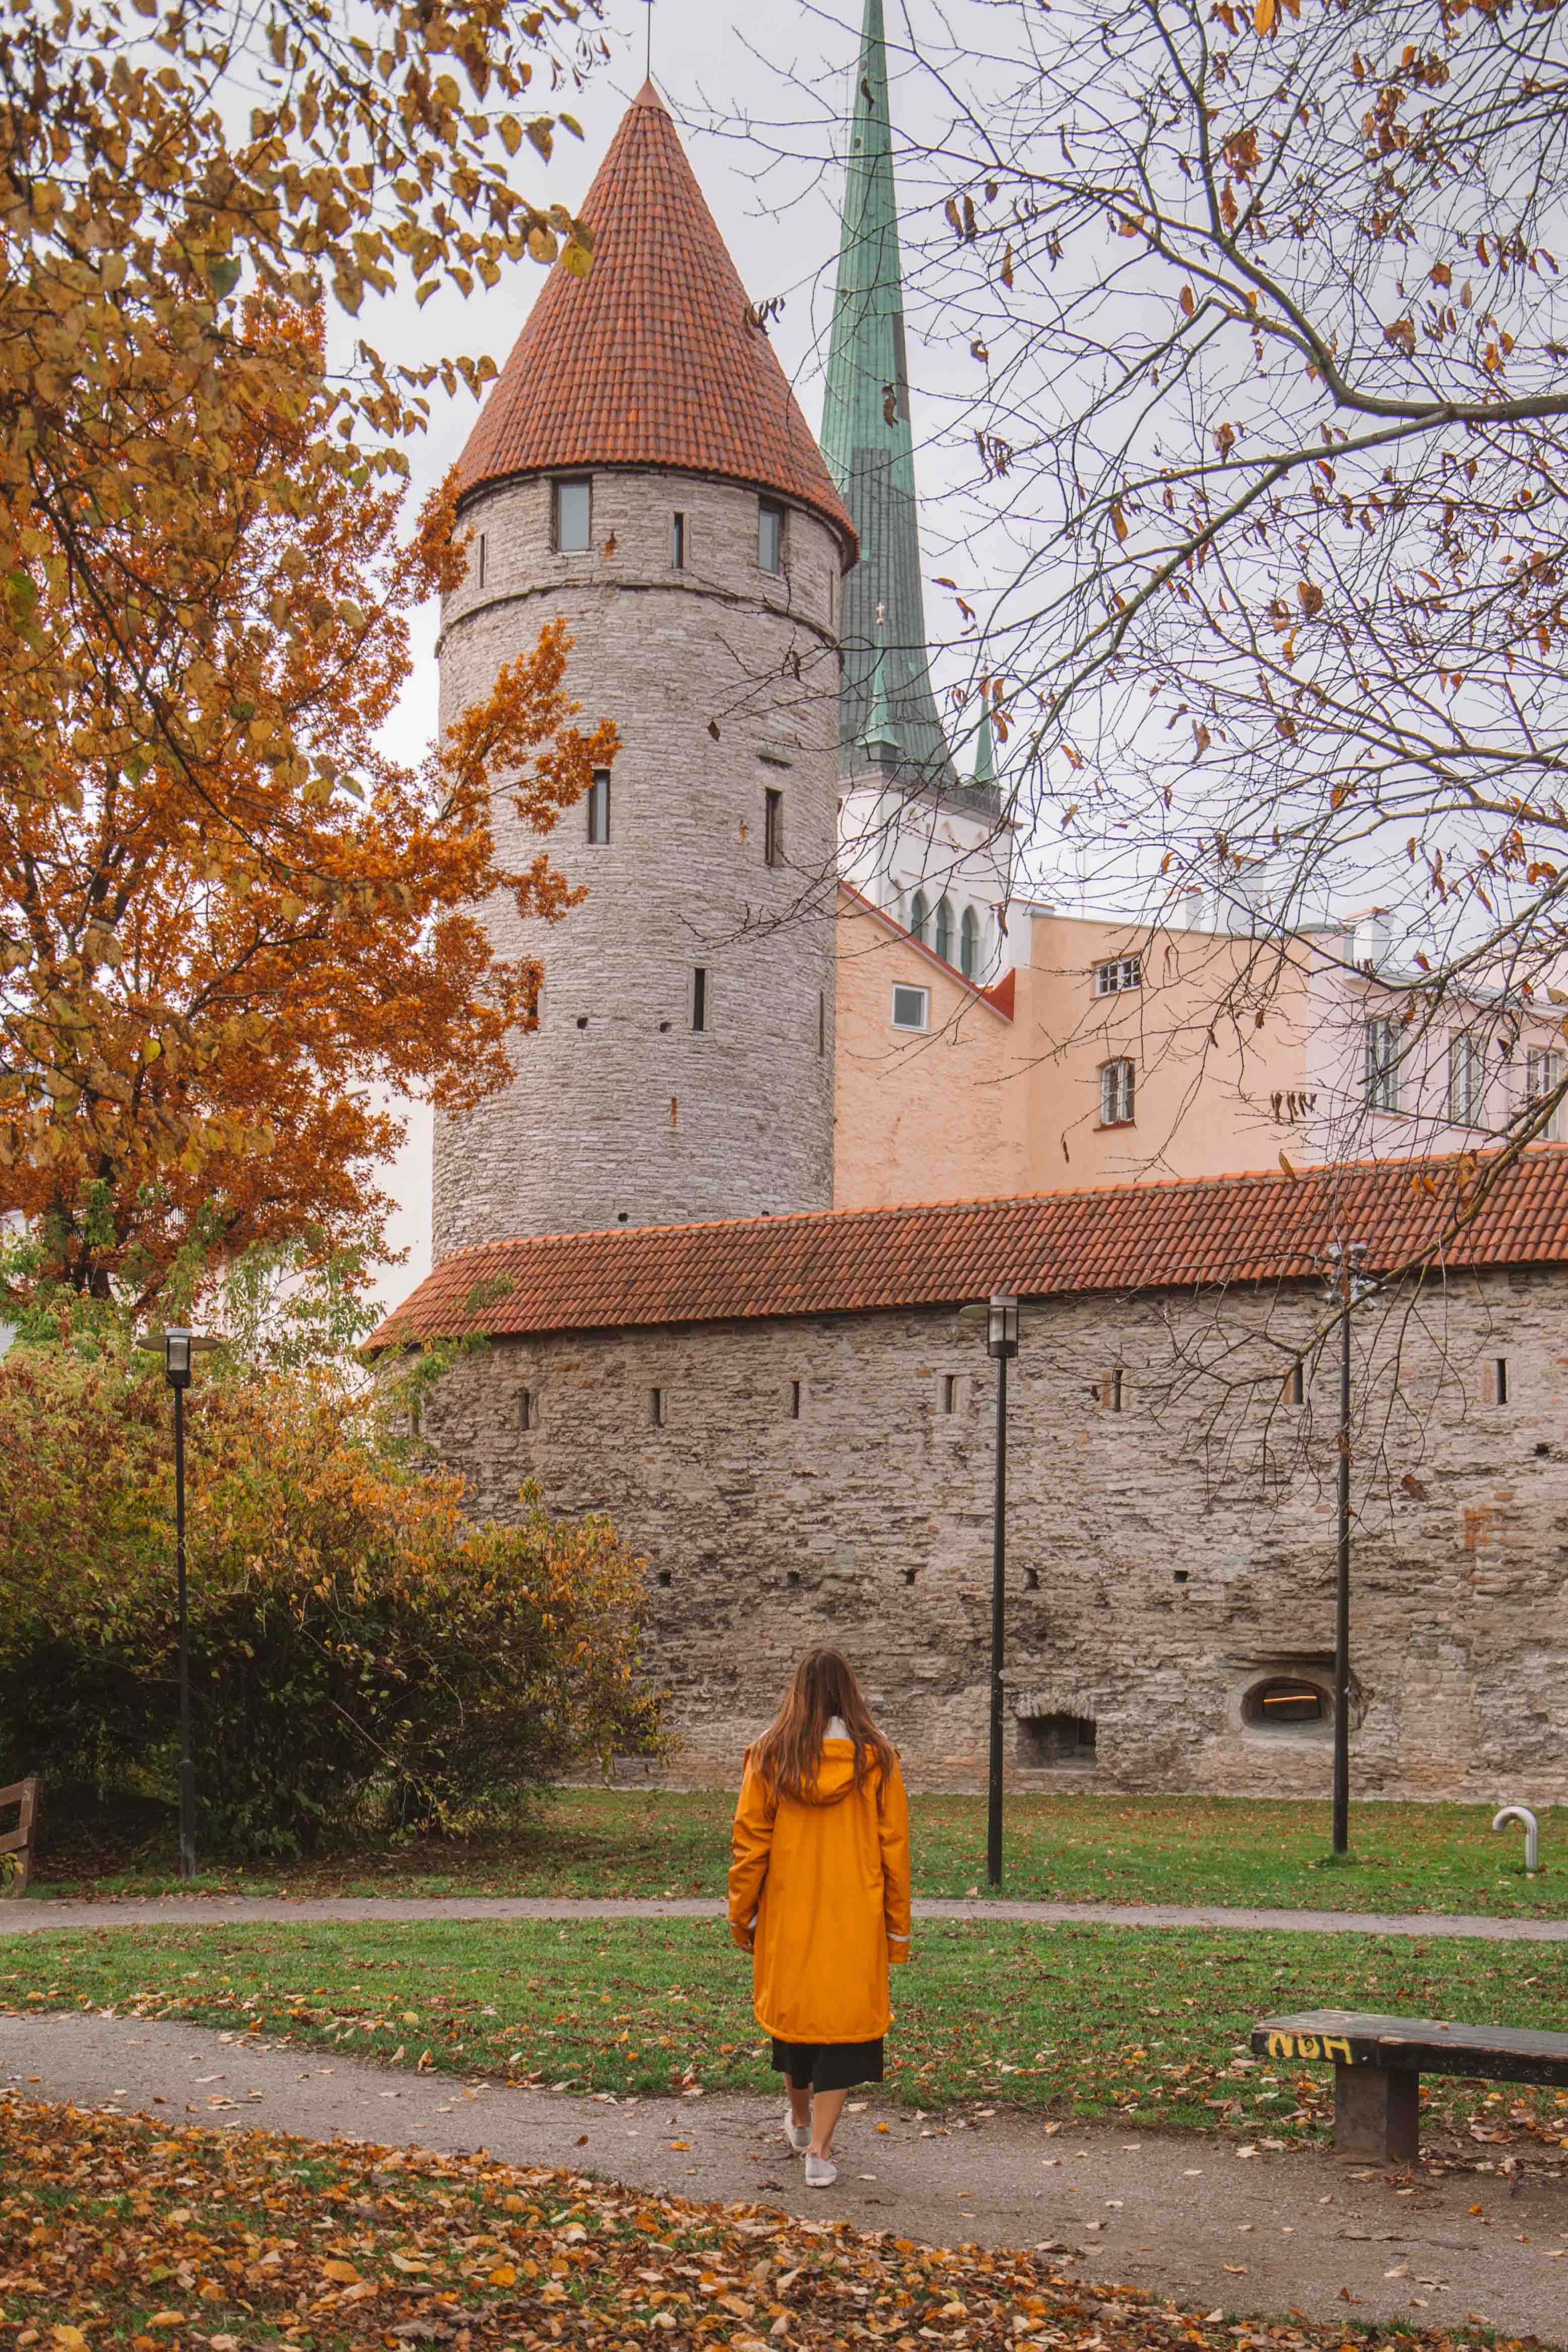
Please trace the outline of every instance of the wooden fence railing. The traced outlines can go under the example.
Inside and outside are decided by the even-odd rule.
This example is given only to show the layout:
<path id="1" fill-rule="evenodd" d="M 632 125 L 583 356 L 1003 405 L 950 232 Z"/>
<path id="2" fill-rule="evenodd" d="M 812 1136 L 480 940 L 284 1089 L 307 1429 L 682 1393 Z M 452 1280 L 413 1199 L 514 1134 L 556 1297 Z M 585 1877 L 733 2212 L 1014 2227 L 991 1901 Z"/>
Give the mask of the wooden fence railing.
<path id="1" fill-rule="evenodd" d="M 0 1790 L 0 1812 L 13 1806 L 19 1808 L 16 1829 L 0 1835 L 0 1895 L 18 1896 L 25 1893 L 30 1879 L 38 1785 L 37 1778 L 31 1778 Z"/>

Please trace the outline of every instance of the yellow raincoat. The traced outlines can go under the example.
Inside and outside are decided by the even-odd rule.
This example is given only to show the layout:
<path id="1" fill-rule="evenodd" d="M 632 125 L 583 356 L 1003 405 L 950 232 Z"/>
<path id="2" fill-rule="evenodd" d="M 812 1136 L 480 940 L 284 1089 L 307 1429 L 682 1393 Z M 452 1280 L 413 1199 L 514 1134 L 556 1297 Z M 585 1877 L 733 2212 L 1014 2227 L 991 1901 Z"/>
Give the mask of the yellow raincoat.
<path id="1" fill-rule="evenodd" d="M 734 1942 L 753 1949 L 753 2009 L 760 2026 L 781 2040 L 804 2044 L 860 2042 L 882 2036 L 891 2018 L 888 1967 L 909 1959 L 910 1917 L 908 1805 L 897 1759 L 886 1780 L 871 1760 L 858 1792 L 853 1782 L 854 1748 L 848 1738 L 827 1738 L 812 1800 L 803 1802 L 777 1796 L 749 1768 L 744 1775 L 733 1826 L 728 1913 Z"/>

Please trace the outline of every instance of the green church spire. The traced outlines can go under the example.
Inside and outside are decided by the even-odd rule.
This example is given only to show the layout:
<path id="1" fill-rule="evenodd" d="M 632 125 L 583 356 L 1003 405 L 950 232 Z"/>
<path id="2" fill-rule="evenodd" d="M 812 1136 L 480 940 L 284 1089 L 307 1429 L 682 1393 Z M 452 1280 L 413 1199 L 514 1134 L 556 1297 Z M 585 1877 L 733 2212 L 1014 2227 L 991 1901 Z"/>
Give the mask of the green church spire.
<path id="1" fill-rule="evenodd" d="M 995 787 L 996 778 L 993 728 L 990 707 L 987 702 L 983 707 L 976 741 L 973 782 L 975 787 Z"/>
<path id="2" fill-rule="evenodd" d="M 867 740 L 873 689 L 883 689 L 904 755 L 906 782 L 952 785 L 953 772 L 931 684 L 923 604 L 882 0 L 866 0 L 853 110 L 821 440 L 824 453 L 859 534 L 861 560 L 845 583 L 842 609 L 844 666 L 840 694 L 840 741 L 848 765 Z M 879 614 L 885 616 L 885 641 L 879 652 Z"/>
<path id="3" fill-rule="evenodd" d="M 866 752 L 872 766 L 888 769 L 895 774 L 904 766 L 904 752 L 900 728 L 891 712 L 886 691 L 887 667 L 886 651 L 882 639 L 882 614 L 879 610 L 877 640 L 868 685 L 865 722 L 857 740 L 858 747 Z"/>

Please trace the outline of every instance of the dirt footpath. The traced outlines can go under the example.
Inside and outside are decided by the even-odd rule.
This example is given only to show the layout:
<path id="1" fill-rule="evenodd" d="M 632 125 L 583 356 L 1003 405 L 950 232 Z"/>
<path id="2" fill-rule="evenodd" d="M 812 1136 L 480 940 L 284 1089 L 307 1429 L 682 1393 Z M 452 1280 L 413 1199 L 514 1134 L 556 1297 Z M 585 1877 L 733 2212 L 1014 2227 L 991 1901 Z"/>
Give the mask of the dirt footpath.
<path id="1" fill-rule="evenodd" d="M 442 2076 L 414 2076 L 257 2037 L 93 2015 L 0 2018 L 0 2090 L 216 2126 L 265 2126 L 325 2140 L 339 2136 L 456 2152 L 482 2147 L 505 2160 L 563 2165 L 698 2200 L 753 2199 L 930 2242 L 1068 2246 L 1085 2278 L 1134 2284 L 1205 2309 L 1440 2325 L 1475 2316 L 1507 2333 L 1568 2342 L 1568 2183 L 1452 2173 L 1413 2179 L 1301 2151 L 1240 2157 L 1232 2142 L 1121 2126 L 1058 2126 L 1004 2111 L 971 2122 L 913 2115 L 872 2093 L 839 2128 L 837 2186 L 809 2192 L 780 2128 L 782 2102 L 731 2095 L 632 2100 L 559 2095 Z"/>

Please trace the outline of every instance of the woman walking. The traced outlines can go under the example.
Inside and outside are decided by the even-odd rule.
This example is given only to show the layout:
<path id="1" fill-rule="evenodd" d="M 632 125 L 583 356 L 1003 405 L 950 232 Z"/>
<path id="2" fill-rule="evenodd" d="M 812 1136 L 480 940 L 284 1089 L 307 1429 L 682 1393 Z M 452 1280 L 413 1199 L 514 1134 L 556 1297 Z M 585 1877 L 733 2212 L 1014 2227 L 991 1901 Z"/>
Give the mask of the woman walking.
<path id="1" fill-rule="evenodd" d="M 753 1955 L 753 2008 L 758 2021 L 773 2039 L 773 2066 L 783 2074 L 788 2099 L 784 2127 L 793 2149 L 805 2152 L 806 2184 L 826 2189 L 837 2178 L 830 2146 L 849 2087 L 883 2080 L 883 2037 L 891 2017 L 888 1968 L 910 1959 L 910 1857 L 907 1801 L 896 1754 L 876 1727 L 848 1663 L 835 1650 L 819 1647 L 802 1659 L 776 1719 L 747 1752 L 733 1830 L 728 1908 L 732 1939 Z"/>

